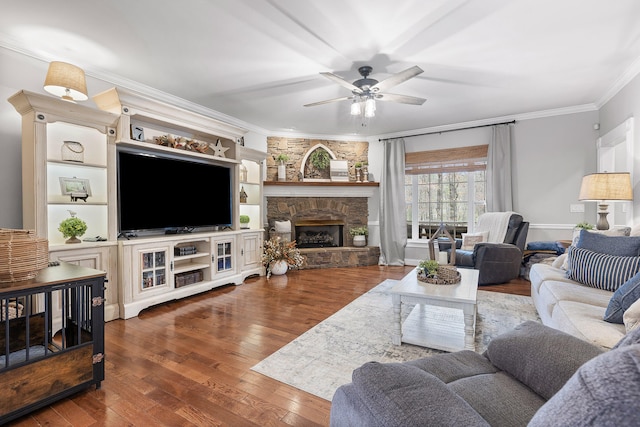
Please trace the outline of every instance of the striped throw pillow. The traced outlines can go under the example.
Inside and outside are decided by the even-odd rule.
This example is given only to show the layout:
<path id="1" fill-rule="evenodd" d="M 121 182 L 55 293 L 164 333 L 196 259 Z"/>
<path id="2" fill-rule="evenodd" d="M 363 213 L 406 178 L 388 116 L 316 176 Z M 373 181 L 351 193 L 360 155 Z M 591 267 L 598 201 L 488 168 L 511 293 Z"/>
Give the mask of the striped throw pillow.
<path id="1" fill-rule="evenodd" d="M 599 253 L 585 249 L 578 248 L 574 246 L 569 246 L 567 253 L 567 262 L 568 266 L 567 273 L 568 278 L 588 286 L 614 292 L 624 283 L 640 271 L 640 257 L 636 256 L 618 256 Z"/>

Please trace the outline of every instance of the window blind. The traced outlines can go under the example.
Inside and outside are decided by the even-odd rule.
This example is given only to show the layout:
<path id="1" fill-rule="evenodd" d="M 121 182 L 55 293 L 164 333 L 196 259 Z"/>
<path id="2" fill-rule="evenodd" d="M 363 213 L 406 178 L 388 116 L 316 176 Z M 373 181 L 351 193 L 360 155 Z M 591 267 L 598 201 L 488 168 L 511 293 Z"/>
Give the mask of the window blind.
<path id="1" fill-rule="evenodd" d="M 438 173 L 468 172 L 477 171 L 486 169 L 486 165 L 488 149 L 488 145 L 473 146 L 405 153 L 405 174 L 409 175 Z"/>

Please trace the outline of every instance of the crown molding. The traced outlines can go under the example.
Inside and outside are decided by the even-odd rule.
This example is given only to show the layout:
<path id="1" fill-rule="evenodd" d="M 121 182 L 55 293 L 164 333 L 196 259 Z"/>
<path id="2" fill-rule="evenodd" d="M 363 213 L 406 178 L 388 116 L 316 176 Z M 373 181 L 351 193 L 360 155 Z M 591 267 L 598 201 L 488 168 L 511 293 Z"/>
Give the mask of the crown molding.
<path id="1" fill-rule="evenodd" d="M 601 98 L 596 102 L 596 107 L 600 108 L 609 101 L 616 95 L 640 73 L 640 58 L 637 58 L 627 69 L 613 84 Z"/>

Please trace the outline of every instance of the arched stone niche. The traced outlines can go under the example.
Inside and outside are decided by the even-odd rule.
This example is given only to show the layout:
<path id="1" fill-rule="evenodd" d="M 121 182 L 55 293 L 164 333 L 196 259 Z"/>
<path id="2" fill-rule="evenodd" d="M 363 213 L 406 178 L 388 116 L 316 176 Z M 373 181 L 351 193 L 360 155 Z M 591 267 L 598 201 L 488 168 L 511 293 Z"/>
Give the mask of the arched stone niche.
<path id="1" fill-rule="evenodd" d="M 330 181 L 330 167 L 320 170 L 311 164 L 311 155 L 317 150 L 323 150 L 327 152 L 331 160 L 337 160 L 335 153 L 325 145 L 321 143 L 318 143 L 310 148 L 303 157 L 300 166 L 300 173 L 303 178 L 303 181 L 312 182 Z"/>

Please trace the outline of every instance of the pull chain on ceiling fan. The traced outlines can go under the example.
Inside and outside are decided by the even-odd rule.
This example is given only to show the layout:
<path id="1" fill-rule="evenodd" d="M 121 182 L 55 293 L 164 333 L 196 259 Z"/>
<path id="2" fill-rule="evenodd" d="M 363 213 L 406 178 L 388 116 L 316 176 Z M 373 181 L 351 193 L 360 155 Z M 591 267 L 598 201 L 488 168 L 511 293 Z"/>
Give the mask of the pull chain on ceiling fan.
<path id="1" fill-rule="evenodd" d="M 395 74 L 384 80 L 380 81 L 369 77 L 372 71 L 372 66 L 363 66 L 357 69 L 362 78 L 350 83 L 341 77 L 329 72 L 321 72 L 322 75 L 348 89 L 352 92 L 351 96 L 336 98 L 303 105 L 306 107 L 321 105 L 340 101 L 353 100 L 350 111 L 352 115 L 358 115 L 362 114 L 362 108 L 361 104 L 364 104 L 364 116 L 368 118 L 375 116 L 376 104 L 376 100 L 402 103 L 416 105 L 422 105 L 427 99 L 412 96 L 387 93 L 384 91 L 414 77 L 423 72 L 420 67 L 414 66 L 401 72 Z"/>

